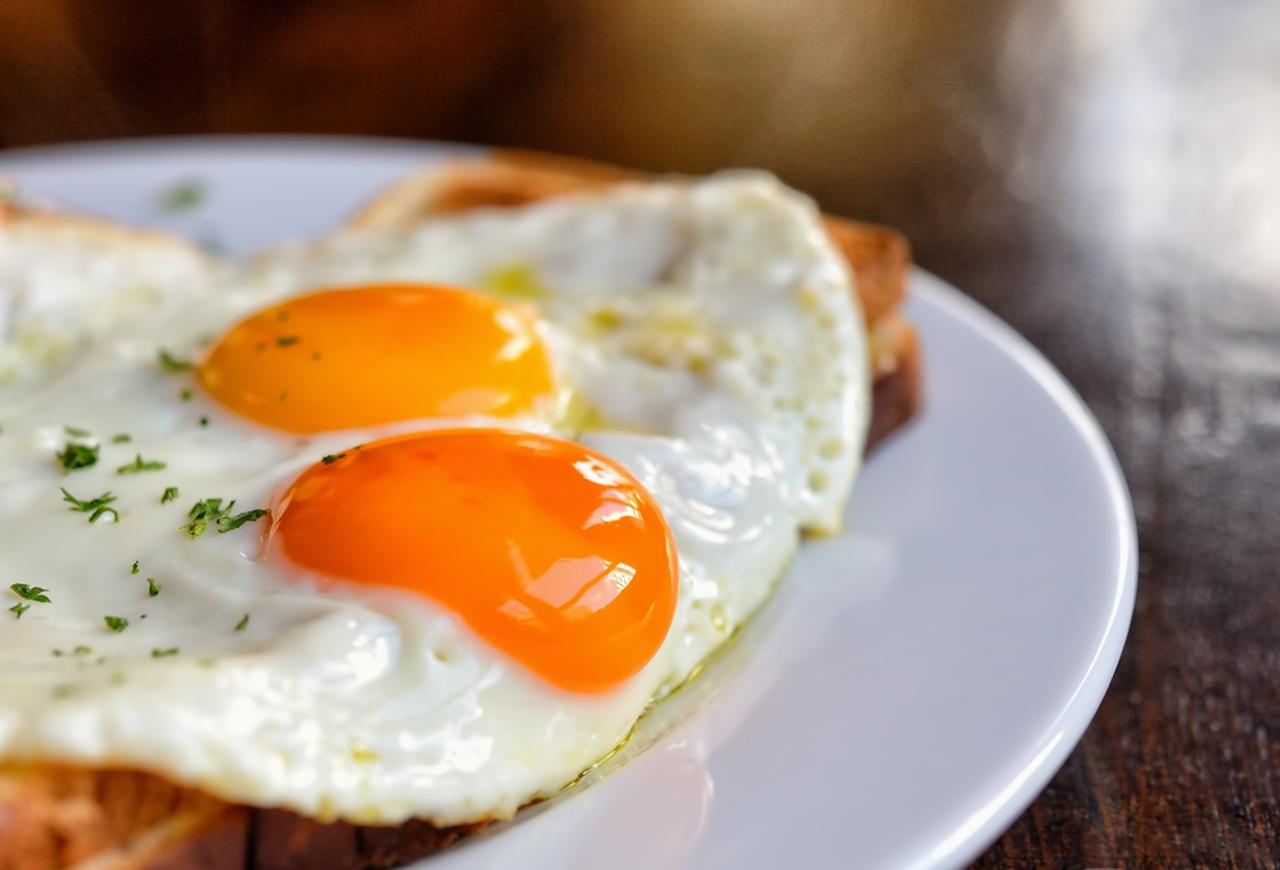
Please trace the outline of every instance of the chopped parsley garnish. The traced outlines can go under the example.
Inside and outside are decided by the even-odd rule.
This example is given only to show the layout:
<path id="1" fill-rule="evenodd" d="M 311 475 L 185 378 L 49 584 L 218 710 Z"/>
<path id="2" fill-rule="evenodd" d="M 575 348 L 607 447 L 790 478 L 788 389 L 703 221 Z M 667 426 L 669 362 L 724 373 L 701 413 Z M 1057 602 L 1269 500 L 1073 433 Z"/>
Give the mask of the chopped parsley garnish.
<path id="1" fill-rule="evenodd" d="M 120 433 L 115 435 L 111 439 L 112 443 L 121 444 L 130 443 L 132 439 L 128 433 Z"/>
<path id="2" fill-rule="evenodd" d="M 167 371 L 176 373 L 186 371 L 192 369 L 192 362 L 178 358 L 166 349 L 161 348 L 158 353 L 158 359 L 161 367 Z"/>
<path id="3" fill-rule="evenodd" d="M 201 416 L 199 419 L 199 425 L 202 427 L 207 427 L 210 422 L 209 418 L 206 416 Z"/>
<path id="4" fill-rule="evenodd" d="M 189 211 L 199 205 L 205 197 L 206 191 L 203 183 L 195 179 L 190 179 L 173 185 L 163 190 L 157 195 L 155 203 L 157 210 L 168 213 L 177 213 Z"/>
<path id="5" fill-rule="evenodd" d="M 150 652 L 153 658 L 160 658 L 169 657 L 177 655 L 180 651 L 180 647 L 170 647 L 172 648 L 154 649 Z"/>
<path id="6" fill-rule="evenodd" d="M 91 655 L 93 652 L 92 648 L 84 645 L 77 645 L 73 650 L 73 654 L 77 656 L 82 656 Z"/>
<path id="7" fill-rule="evenodd" d="M 148 597 L 155 597 L 159 595 L 162 587 L 157 581 L 152 578 L 145 578 L 148 585 Z"/>
<path id="8" fill-rule="evenodd" d="M 250 614 L 246 612 L 236 625 L 234 630 L 238 632 L 245 630 L 250 622 Z"/>
<path id="9" fill-rule="evenodd" d="M 283 348 L 285 347 L 289 347 L 299 343 L 300 339 L 298 336 L 278 336 L 276 339 L 276 345 Z"/>
<path id="10" fill-rule="evenodd" d="M 193 397 L 193 390 L 189 389 L 184 389 L 179 393 L 181 401 L 190 401 Z"/>
<path id="11" fill-rule="evenodd" d="M 129 623 L 128 619 L 118 616 L 109 615 L 104 617 L 104 623 L 109 630 L 114 633 L 121 633 L 128 627 Z"/>
<path id="12" fill-rule="evenodd" d="M 137 559 L 131 564 L 130 575 L 137 575 L 140 571 L 140 563 Z"/>
<path id="13" fill-rule="evenodd" d="M 109 491 L 96 498 L 88 500 L 81 500 L 72 495 L 64 488 L 60 488 L 64 501 L 68 502 L 71 506 L 70 510 L 90 514 L 89 523 L 94 524 L 103 516 L 109 513 L 112 517 L 112 522 L 119 523 L 119 513 L 113 508 L 107 506 L 118 498 Z"/>
<path id="14" fill-rule="evenodd" d="M 189 511 L 188 515 L 190 522 L 181 528 L 193 539 L 200 537 L 206 531 L 210 521 L 220 518 L 223 512 L 221 499 L 205 499 L 195 503 Z"/>
<path id="15" fill-rule="evenodd" d="M 72 471 L 90 467 L 97 463 L 100 449 L 99 445 L 93 445 L 77 443 L 68 443 L 63 450 L 55 454 L 64 471 L 68 473 Z"/>
<path id="16" fill-rule="evenodd" d="M 211 522 L 215 524 L 219 533 L 226 533 L 239 528 L 247 523 L 255 521 L 269 515 L 269 511 L 265 509 L 254 509 L 238 514 L 232 514 L 236 502 L 232 500 L 224 507 L 220 498 L 211 498 L 196 502 L 188 513 L 190 522 L 181 528 L 194 540 L 206 532 Z"/>
<path id="17" fill-rule="evenodd" d="M 166 467 L 166 463 L 159 461 L 148 461 L 143 459 L 140 454 L 136 454 L 135 459 L 132 463 L 120 466 L 116 469 L 116 473 L 120 475 L 133 474 L 145 471 L 149 471 L 162 470 Z"/>
<path id="18" fill-rule="evenodd" d="M 346 456 L 345 452 L 336 455 L 332 454 L 326 455 L 322 457 L 322 462 L 327 465 L 333 463 Z"/>
<path id="19" fill-rule="evenodd" d="M 237 515 L 220 518 L 218 522 L 218 532 L 223 533 L 229 532 L 239 528 L 247 523 L 253 522 L 270 515 L 268 510 L 259 508 L 246 511 Z"/>
<path id="20" fill-rule="evenodd" d="M 68 425 L 64 425 L 64 432 L 69 436 L 77 438 L 86 438 L 91 436 L 90 431 L 80 428 Z"/>
<path id="21" fill-rule="evenodd" d="M 164 504 L 174 500 L 179 496 L 179 488 L 170 486 L 166 488 L 163 493 L 161 499 L 161 504 Z"/>
<path id="22" fill-rule="evenodd" d="M 24 600 L 43 603 L 52 603 L 47 595 L 48 590 L 42 587 L 34 586 L 23 583 L 12 583 L 9 589 Z"/>
<path id="23" fill-rule="evenodd" d="M 20 619 L 25 612 L 30 609 L 31 605 L 19 602 L 10 607 L 9 611 L 14 613 L 16 619 Z"/>

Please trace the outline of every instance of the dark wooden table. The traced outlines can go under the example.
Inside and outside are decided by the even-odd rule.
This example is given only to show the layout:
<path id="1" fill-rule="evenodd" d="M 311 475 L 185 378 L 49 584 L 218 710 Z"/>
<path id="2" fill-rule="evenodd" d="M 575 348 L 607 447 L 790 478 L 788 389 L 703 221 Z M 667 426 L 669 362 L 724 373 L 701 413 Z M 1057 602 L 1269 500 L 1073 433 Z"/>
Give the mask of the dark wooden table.
<path id="1" fill-rule="evenodd" d="M 1029 811 L 977 863 L 984 867 L 1261 867 L 1280 863 L 1280 106 L 1280 4 L 1261 2 L 938 3 L 738 0 L 713 4 L 472 0 L 255 4 L 220 0 L 202 4 L 12 0 L 0 6 L 0 145 L 153 133 L 292 130 L 446 137 L 577 153 L 653 169 L 702 171 L 729 164 L 766 166 L 822 199 L 829 209 L 896 224 L 912 238 L 919 261 L 999 313 L 1054 360 L 1102 421 L 1126 471 L 1140 523 L 1141 580 L 1131 637 L 1112 688 L 1079 748 Z"/>

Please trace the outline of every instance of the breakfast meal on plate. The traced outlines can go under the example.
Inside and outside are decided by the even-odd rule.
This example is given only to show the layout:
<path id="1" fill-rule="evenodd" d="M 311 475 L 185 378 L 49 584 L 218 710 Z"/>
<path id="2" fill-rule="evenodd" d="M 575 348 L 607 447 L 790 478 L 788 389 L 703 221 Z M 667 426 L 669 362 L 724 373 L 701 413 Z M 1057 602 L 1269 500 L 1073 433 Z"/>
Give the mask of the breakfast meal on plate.
<path id="1" fill-rule="evenodd" d="M 176 238 L 72 215 L 0 204 L 0 573 L 7 602 L 0 619 L 0 868 L 387 867 L 414 860 L 565 788 L 626 741 L 644 712 L 689 680 L 765 601 L 806 536 L 835 533 L 865 449 L 910 419 L 921 402 L 916 334 L 899 313 L 908 265 L 906 243 L 892 230 L 823 217 L 809 200 L 762 173 L 727 172 L 700 179 L 653 179 L 589 163 L 503 153 L 433 165 L 381 194 L 332 235 L 239 260 L 215 257 Z"/>

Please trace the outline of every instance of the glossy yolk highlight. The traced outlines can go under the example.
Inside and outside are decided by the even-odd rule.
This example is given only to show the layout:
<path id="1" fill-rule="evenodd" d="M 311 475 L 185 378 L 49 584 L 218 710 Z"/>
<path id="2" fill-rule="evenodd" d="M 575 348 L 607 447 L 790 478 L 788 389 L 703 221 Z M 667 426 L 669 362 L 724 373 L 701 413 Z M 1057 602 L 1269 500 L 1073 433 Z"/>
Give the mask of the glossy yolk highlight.
<path id="1" fill-rule="evenodd" d="M 318 574 L 372 586 L 392 586 L 421 593 L 452 610 L 482 638 L 556 686 L 583 692 L 604 691 L 635 675 L 656 653 L 670 628 L 676 604 L 677 564 L 672 534 L 653 499 L 635 479 L 610 460 L 575 443 L 540 435 L 489 429 L 451 429 L 374 442 L 308 469 L 288 488 L 276 512 L 275 543 L 288 561 Z"/>
<path id="2" fill-rule="evenodd" d="M 249 317 L 224 334 L 198 369 L 200 383 L 215 399 L 239 415 L 274 428 L 301 434 L 383 424 L 406 419 L 482 415 L 507 416 L 531 410 L 552 394 L 554 385 L 548 352 L 537 335 L 533 318 L 523 310 L 470 290 L 425 285 L 380 285 L 323 291 L 294 298 Z"/>

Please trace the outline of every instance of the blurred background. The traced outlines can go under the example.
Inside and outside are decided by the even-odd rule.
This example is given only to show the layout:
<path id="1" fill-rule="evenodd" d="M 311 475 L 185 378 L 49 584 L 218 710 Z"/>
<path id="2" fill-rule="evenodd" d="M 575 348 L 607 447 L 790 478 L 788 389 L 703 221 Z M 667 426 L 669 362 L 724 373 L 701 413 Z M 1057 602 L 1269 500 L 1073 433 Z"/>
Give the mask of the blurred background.
<path id="1" fill-rule="evenodd" d="M 1280 552 L 1280 173 L 1280 6 L 1263 1 L 1091 0 L 1052 3 L 799 0 L 380 0 L 152 2 L 148 0 L 2 0 L 0 9 L 0 147 L 159 134 L 292 132 L 436 138 L 551 150 L 661 171 L 702 172 L 729 165 L 766 167 L 819 199 L 828 210 L 892 224 L 911 237 L 918 261 L 991 307 L 1039 346 L 1079 389 L 1118 449 L 1142 525 L 1142 585 L 1131 641 L 1112 690 L 1086 740 L 1028 815 L 983 859 L 988 866 L 1265 865 L 1280 835 L 1275 784 L 1280 747 L 1280 595 L 1274 589 Z"/>

